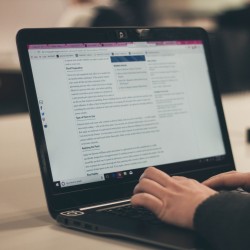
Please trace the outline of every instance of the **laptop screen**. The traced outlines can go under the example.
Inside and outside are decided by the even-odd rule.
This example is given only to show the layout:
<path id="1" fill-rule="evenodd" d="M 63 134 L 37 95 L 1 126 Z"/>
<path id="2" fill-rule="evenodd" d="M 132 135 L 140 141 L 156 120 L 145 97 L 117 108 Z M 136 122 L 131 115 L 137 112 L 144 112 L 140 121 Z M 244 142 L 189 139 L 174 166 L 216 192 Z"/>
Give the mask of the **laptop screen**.
<path id="1" fill-rule="evenodd" d="M 204 48 L 201 40 L 177 41 L 95 43 L 60 44 L 43 44 L 29 45 L 28 49 L 46 142 L 54 185 L 58 188 L 63 188 L 98 182 L 106 182 L 114 180 L 124 180 L 131 178 L 137 170 L 150 166 L 168 165 L 190 161 L 195 162 L 218 161 L 223 160 L 226 153 L 213 94 Z"/>

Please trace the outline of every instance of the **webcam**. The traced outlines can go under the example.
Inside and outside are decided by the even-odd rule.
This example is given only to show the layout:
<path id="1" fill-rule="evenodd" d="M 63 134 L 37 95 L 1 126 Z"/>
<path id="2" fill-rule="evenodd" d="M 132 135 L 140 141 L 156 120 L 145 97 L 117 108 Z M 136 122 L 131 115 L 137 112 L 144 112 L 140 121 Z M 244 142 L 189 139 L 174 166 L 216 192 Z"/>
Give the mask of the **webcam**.
<path id="1" fill-rule="evenodd" d="M 123 40 L 127 39 L 128 38 L 127 33 L 125 30 L 117 30 L 116 33 L 118 39 Z"/>

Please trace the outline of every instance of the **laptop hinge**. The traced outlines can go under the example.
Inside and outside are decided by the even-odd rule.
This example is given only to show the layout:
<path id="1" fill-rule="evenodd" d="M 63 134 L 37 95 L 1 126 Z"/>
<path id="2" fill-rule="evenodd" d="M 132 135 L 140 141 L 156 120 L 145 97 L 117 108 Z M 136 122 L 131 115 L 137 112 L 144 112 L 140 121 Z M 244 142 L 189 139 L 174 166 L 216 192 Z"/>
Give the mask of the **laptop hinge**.
<path id="1" fill-rule="evenodd" d="M 122 200 L 114 202 L 107 203 L 98 205 L 90 206 L 78 209 L 81 211 L 84 211 L 92 209 L 97 209 L 108 206 L 117 205 L 123 205 L 121 204 L 130 202 L 130 199 L 125 199 L 127 200 Z"/>

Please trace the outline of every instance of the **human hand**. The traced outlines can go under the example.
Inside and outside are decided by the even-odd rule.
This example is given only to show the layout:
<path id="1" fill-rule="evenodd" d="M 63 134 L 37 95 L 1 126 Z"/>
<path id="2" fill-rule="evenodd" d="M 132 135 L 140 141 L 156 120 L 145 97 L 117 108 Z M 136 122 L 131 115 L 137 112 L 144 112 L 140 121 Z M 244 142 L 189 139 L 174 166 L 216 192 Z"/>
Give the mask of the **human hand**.
<path id="1" fill-rule="evenodd" d="M 250 173 L 240 173 L 236 171 L 231 171 L 229 172 L 228 172 L 216 175 L 203 182 L 203 184 L 213 189 L 235 189 L 240 187 L 246 191 L 250 192 Z"/>
<path id="2" fill-rule="evenodd" d="M 175 176 L 176 177 L 171 177 L 163 172 L 153 167 L 149 167 L 144 172 L 134 190 L 134 194 L 131 199 L 132 206 L 142 206 L 152 211 L 160 220 L 178 226 L 193 229 L 193 218 L 197 207 L 205 200 L 217 192 L 196 181 L 188 178 Z"/>

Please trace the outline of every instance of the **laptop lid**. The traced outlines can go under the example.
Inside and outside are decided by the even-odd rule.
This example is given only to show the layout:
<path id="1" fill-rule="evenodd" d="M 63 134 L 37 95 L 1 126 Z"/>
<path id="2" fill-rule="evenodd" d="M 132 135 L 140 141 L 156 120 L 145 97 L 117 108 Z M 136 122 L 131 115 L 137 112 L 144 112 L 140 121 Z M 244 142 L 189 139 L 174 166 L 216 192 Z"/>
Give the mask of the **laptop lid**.
<path id="1" fill-rule="evenodd" d="M 233 159 L 221 103 L 211 63 L 206 32 L 198 28 L 97 28 L 93 29 L 25 29 L 18 32 L 17 39 L 18 49 L 37 152 L 49 210 L 54 218 L 59 211 L 129 198 L 138 179 L 146 167 L 154 165 L 171 175 L 182 175 L 202 180 L 214 174 L 234 169 Z"/>

